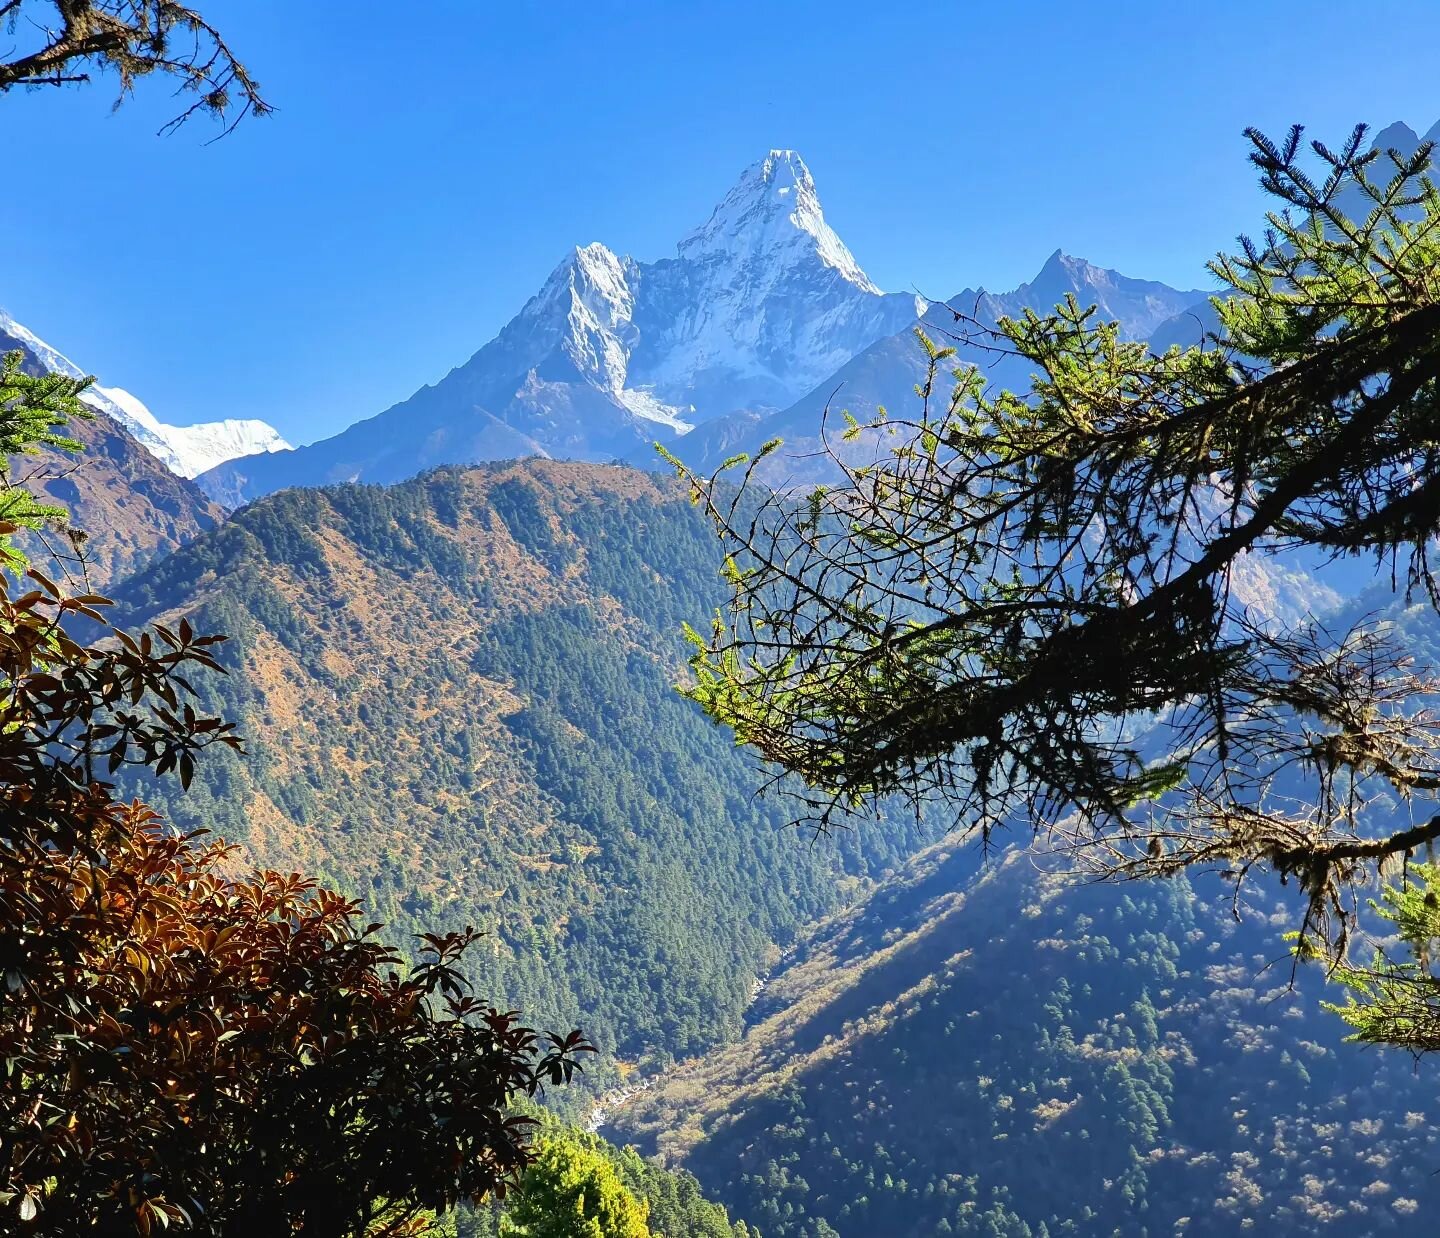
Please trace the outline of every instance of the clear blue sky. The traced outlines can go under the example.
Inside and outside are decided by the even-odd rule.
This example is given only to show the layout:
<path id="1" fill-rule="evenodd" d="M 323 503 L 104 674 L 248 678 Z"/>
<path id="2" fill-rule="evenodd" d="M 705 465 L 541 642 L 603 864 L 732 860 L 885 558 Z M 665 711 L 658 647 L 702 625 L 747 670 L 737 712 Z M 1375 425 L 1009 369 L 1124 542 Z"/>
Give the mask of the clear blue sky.
<path id="1" fill-rule="evenodd" d="M 798 148 L 812 167 L 829 218 L 879 285 L 946 297 L 968 284 L 1007 289 L 1031 276 L 1056 246 L 1127 273 L 1194 287 L 1205 259 L 1258 219 L 1261 203 L 1239 134 L 1247 123 L 1278 131 L 1295 120 L 1336 141 L 1357 121 L 1405 120 L 1421 132 L 1440 118 L 1440 4 L 1257 0 L 1184 3 L 875 4 L 874 0 L 689 0 L 549 0 L 196 0 L 251 65 L 279 113 L 212 145 L 203 121 L 165 139 L 153 135 L 172 101 L 158 82 L 112 115 L 110 86 L 6 96 L 0 104 L 8 172 L 0 213 L 6 245 L 0 304 L 106 382 L 131 388 L 167 421 L 264 416 L 295 441 L 313 440 L 380 410 L 469 357 L 523 304 L 571 243 L 594 241 L 652 260 L 703 219 L 739 171 L 773 145 Z"/>

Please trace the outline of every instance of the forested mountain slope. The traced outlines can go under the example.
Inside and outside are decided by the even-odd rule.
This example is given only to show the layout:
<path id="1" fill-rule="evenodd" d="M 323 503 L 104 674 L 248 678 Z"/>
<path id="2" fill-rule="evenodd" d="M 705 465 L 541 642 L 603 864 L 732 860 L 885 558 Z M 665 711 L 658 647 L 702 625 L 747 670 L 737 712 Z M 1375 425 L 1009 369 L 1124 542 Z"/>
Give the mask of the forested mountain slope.
<path id="1" fill-rule="evenodd" d="M 1295 920 L 1294 907 L 1251 904 L 1237 924 L 1219 887 L 1182 883 L 1090 887 L 1052 874 L 1054 859 L 1013 850 L 976 878 L 973 847 L 933 847 L 862 903 L 827 922 L 768 981 L 743 1042 L 669 1073 L 613 1114 L 605 1135 L 635 1141 L 694 1172 L 710 1194 L 775 1238 L 927 1234 L 1038 1235 L 1429 1234 L 1440 1199 L 1434 1065 L 1340 1043 L 1342 1026 L 1317 1006 L 1317 976 L 1306 972 L 1293 992 L 1281 932 Z"/>
<path id="2" fill-rule="evenodd" d="M 860 882 L 916 850 L 922 831 L 897 820 L 814 846 L 787 826 L 792 805 L 754 797 L 758 776 L 749 757 L 672 690 L 682 661 L 680 621 L 707 615 L 720 596 L 715 539 L 678 487 L 626 468 L 535 461 L 437 472 L 392 488 L 353 486 L 280 493 L 254 505 L 130 582 L 122 599 L 131 622 L 187 614 L 198 629 L 229 632 L 231 677 L 203 688 L 248 739 L 248 754 L 207 762 L 189 795 L 163 802 L 178 825 L 213 828 L 260 863 L 318 873 L 401 932 L 474 923 L 491 934 L 475 962 L 482 993 L 546 1023 L 580 1024 L 605 1048 L 626 1057 L 695 1053 L 738 1027 L 756 975 L 806 920 L 836 908 Z"/>

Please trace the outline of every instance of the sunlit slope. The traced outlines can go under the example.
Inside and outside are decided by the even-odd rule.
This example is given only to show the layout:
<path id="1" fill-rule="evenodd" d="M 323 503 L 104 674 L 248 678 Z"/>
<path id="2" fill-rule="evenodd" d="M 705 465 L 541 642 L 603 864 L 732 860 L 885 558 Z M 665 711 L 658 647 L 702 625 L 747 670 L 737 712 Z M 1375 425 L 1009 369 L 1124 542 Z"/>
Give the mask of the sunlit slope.
<path id="1" fill-rule="evenodd" d="M 976 881 L 974 849 L 943 846 L 925 853 L 863 903 L 826 923 L 768 982 L 743 1041 L 666 1075 L 613 1114 L 605 1135 L 657 1150 L 690 1170 L 736 1214 L 773 1236 L 1211 1234 L 1399 1233 L 1430 1233 L 1439 1199 L 1434 1068 L 1340 1043 L 1340 1023 L 1318 1008 L 1313 974 L 1294 992 L 1281 932 L 1292 919 L 1280 905 L 1250 905 L 1238 924 L 1218 888 L 1168 884 L 1084 887 L 1049 873 L 1055 861 L 1016 852 L 994 861 Z"/>
<path id="2" fill-rule="evenodd" d="M 533 461 L 435 473 L 393 488 L 354 486 L 282 493 L 258 503 L 132 583 L 125 598 L 132 619 L 188 614 L 197 627 L 231 633 L 229 679 L 205 688 L 248 737 L 248 756 L 214 762 L 188 796 L 169 805 L 177 823 L 214 828 L 262 864 L 315 872 L 360 897 L 397 931 L 474 923 L 491 934 L 475 963 L 483 992 L 543 1020 L 579 1021 L 606 1046 L 629 1056 L 694 1052 L 737 1027 L 756 975 L 805 920 L 837 907 L 860 881 L 914 850 L 920 832 L 912 825 L 875 826 L 818 846 L 786 826 L 794 806 L 756 798 L 753 762 L 672 689 L 683 667 L 681 619 L 703 619 L 720 597 L 715 538 L 678 488 L 626 468 Z"/>

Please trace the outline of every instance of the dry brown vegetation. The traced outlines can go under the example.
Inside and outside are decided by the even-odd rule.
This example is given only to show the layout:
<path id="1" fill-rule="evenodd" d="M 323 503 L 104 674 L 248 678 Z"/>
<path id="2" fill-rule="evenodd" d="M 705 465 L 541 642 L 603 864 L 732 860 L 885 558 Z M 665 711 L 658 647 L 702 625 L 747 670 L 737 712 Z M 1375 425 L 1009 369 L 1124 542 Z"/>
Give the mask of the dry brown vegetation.
<path id="1" fill-rule="evenodd" d="M 474 923 L 493 935 L 481 951 L 483 992 L 575 1022 L 631 1055 L 713 1041 L 722 1021 L 734 1027 L 763 954 L 808 916 L 834 907 L 872 873 L 856 839 L 844 847 L 806 848 L 783 830 L 788 808 L 754 800 L 747 760 L 672 690 L 684 667 L 680 622 L 719 598 L 713 536 L 676 483 L 629 469 L 536 460 L 439 472 L 394 488 L 350 486 L 273 495 L 131 583 L 124 596 L 135 619 L 186 615 L 234 636 L 225 708 L 246 735 L 249 752 L 172 810 L 238 844 L 245 860 L 317 872 L 403 931 L 413 923 Z M 913 848 L 914 824 L 871 836 L 877 863 L 891 863 Z M 652 1004 L 674 1008 L 645 1038 L 622 1026 Z"/>

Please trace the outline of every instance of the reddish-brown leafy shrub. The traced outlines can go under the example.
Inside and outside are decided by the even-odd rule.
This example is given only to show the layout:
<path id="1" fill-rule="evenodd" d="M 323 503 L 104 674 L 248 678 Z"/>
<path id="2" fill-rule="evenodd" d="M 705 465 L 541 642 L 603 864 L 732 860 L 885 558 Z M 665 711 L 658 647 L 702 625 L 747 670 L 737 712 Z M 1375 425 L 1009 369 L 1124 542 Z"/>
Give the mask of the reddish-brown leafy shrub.
<path id="1" fill-rule="evenodd" d="M 219 669 L 211 651 L 220 638 L 197 636 L 185 622 L 134 638 L 107 625 L 98 596 L 67 598 L 33 571 L 34 590 L 15 598 L 0 579 L 0 1113 L 0 1231 L 61 1236 L 146 1234 L 162 1229 L 218 1235 L 396 1235 L 415 1231 L 426 1212 L 502 1190 L 528 1164 L 527 1121 L 508 1112 L 509 1099 L 569 1079 L 587 1045 L 579 1034 L 544 1037 L 468 995 L 455 965 L 475 933 L 426 936 L 420 959 L 410 968 L 363 920 L 359 906 L 299 875 L 263 872 L 238 880 L 224 873 L 225 847 L 174 834 L 142 802 L 119 803 L 105 777 L 127 763 L 189 779 L 197 756 L 210 744 L 238 745 L 229 726 L 188 706 L 190 668 Z"/>

